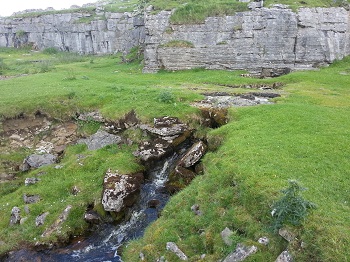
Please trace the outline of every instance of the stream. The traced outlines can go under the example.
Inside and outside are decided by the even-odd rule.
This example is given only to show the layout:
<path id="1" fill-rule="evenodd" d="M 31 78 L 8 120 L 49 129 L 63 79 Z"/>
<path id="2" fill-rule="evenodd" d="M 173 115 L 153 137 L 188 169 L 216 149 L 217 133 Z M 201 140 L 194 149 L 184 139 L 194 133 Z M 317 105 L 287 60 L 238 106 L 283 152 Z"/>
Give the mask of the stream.
<path id="1" fill-rule="evenodd" d="M 78 238 L 66 247 L 38 252 L 25 249 L 13 252 L 5 260 L 5 262 L 32 261 L 43 261 L 47 262 L 62 261 L 107 262 L 117 262 L 122 261 L 118 253 L 123 244 L 133 239 L 141 237 L 149 224 L 157 219 L 161 210 L 163 209 L 170 197 L 164 186 L 172 169 L 189 147 L 189 143 L 185 144 L 182 148 L 168 157 L 158 162 L 146 174 L 147 181 L 142 185 L 139 199 L 130 210 L 129 215 L 130 219 L 117 225 L 107 224 L 100 225 L 96 231 L 86 238 Z M 154 203 L 150 206 L 150 201 Z"/>

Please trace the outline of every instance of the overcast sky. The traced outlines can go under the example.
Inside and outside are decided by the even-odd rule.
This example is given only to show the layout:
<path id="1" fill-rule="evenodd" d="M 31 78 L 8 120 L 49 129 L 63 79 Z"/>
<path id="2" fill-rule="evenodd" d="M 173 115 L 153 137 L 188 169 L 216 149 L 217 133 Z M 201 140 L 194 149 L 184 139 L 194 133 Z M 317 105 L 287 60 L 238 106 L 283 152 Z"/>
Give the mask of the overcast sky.
<path id="1" fill-rule="evenodd" d="M 0 0 L 0 16 L 9 16 L 18 11 L 22 11 L 26 9 L 45 9 L 48 7 L 52 7 L 56 9 L 57 10 L 65 8 L 69 8 L 72 5 L 77 5 L 81 6 L 83 4 L 96 2 L 96 0 Z"/>

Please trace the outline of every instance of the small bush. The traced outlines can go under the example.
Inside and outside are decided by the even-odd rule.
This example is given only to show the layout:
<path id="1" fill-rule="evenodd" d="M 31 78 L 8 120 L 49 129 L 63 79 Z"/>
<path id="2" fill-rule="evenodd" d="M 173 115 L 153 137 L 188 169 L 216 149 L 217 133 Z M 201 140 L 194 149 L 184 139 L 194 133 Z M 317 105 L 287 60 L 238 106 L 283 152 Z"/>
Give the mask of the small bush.
<path id="1" fill-rule="evenodd" d="M 285 195 L 273 204 L 272 215 L 274 219 L 273 225 L 273 229 L 277 230 L 285 224 L 296 226 L 300 225 L 306 217 L 309 209 L 317 208 L 315 204 L 304 199 L 301 195 L 301 191 L 307 190 L 301 186 L 296 180 L 289 180 L 289 187 L 280 191 Z"/>
<path id="2" fill-rule="evenodd" d="M 164 103 L 171 103 L 175 102 L 175 98 L 174 94 L 170 91 L 166 90 L 167 91 L 163 91 L 159 94 L 158 99 L 158 101 Z"/>

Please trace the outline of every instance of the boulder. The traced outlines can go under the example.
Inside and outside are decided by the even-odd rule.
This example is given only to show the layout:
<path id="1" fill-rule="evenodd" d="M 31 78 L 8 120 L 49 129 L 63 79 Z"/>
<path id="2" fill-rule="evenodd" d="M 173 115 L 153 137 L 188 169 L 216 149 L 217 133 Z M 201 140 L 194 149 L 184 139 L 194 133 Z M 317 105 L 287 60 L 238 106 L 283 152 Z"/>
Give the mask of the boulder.
<path id="1" fill-rule="evenodd" d="M 224 262 L 238 262 L 243 261 L 249 256 L 257 252 L 257 247 L 253 246 L 246 246 L 242 244 L 238 244 L 236 250 L 227 256 L 223 261 Z"/>
<path id="2" fill-rule="evenodd" d="M 148 132 L 154 139 L 151 141 L 147 141 L 141 144 L 138 150 L 133 155 L 140 157 L 142 161 L 146 162 L 149 161 L 158 160 L 172 152 L 176 147 L 187 139 L 191 135 L 191 131 L 186 124 L 181 123 L 178 118 L 165 116 L 167 117 L 154 118 L 154 123 L 153 127 L 149 125 L 144 124 L 140 125 L 141 130 Z"/>
<path id="3" fill-rule="evenodd" d="M 27 171 L 31 168 L 38 168 L 47 165 L 53 164 L 57 161 L 57 157 L 55 155 L 49 154 L 35 154 L 28 156 L 23 162 L 22 171 Z"/>
<path id="4" fill-rule="evenodd" d="M 87 211 L 84 215 L 84 220 L 89 223 L 92 224 L 99 224 L 101 220 L 101 218 L 97 212 L 92 210 Z"/>
<path id="5" fill-rule="evenodd" d="M 12 226 L 16 224 L 20 224 L 21 219 L 20 210 L 18 207 L 13 207 L 11 213 L 10 222 L 10 226 Z"/>
<path id="6" fill-rule="evenodd" d="M 120 212 L 123 208 L 131 206 L 135 201 L 137 197 L 140 190 L 141 185 L 144 181 L 144 177 L 142 173 L 128 174 L 121 174 L 117 171 L 112 173 L 111 170 L 108 170 L 105 175 L 103 186 L 103 190 L 102 203 L 105 211 L 116 212 Z"/>
<path id="7" fill-rule="evenodd" d="M 38 178 L 26 178 L 25 181 L 25 186 L 29 186 L 30 185 L 35 184 L 41 180 Z"/>
<path id="8" fill-rule="evenodd" d="M 38 195 L 30 195 L 24 194 L 23 197 L 24 203 L 27 204 L 31 204 L 36 203 L 40 201 L 40 196 Z"/>
<path id="9" fill-rule="evenodd" d="M 141 144 L 136 152 L 134 152 L 134 155 L 141 158 L 142 161 L 146 162 L 156 160 L 158 160 L 167 155 L 172 149 L 169 142 L 165 140 L 159 138 L 148 142 L 150 141 L 146 141 Z"/>
<path id="10" fill-rule="evenodd" d="M 268 245 L 270 241 L 268 237 L 262 237 L 258 239 L 258 243 L 259 243 L 266 246 Z"/>
<path id="11" fill-rule="evenodd" d="M 119 136 L 114 135 L 109 133 L 105 131 L 99 130 L 93 135 L 88 138 L 78 140 L 77 144 L 86 144 L 89 150 L 96 150 L 104 147 L 108 145 L 116 144 L 120 144 L 122 142 L 122 138 Z"/>
<path id="12" fill-rule="evenodd" d="M 35 221 L 35 223 L 37 227 L 43 225 L 45 222 L 46 217 L 49 215 L 49 212 L 46 212 L 38 216 L 37 217 Z"/>
<path id="13" fill-rule="evenodd" d="M 178 166 L 179 166 L 187 168 L 192 166 L 196 164 L 201 158 L 205 154 L 207 147 L 202 140 L 193 145 L 181 159 L 177 165 Z"/>
<path id="14" fill-rule="evenodd" d="M 201 210 L 200 211 L 200 206 L 197 204 L 196 204 L 191 207 L 191 211 L 196 215 L 201 216 L 203 214 Z"/>
<path id="15" fill-rule="evenodd" d="M 275 261 L 276 262 L 292 262 L 293 260 L 292 256 L 291 255 L 288 251 L 283 251 L 277 258 Z"/>

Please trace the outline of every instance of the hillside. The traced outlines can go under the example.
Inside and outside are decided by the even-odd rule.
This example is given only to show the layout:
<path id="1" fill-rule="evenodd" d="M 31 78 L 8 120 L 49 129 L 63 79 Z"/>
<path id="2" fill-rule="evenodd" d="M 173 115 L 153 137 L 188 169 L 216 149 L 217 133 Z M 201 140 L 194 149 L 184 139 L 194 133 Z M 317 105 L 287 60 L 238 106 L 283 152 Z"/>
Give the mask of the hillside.
<path id="1" fill-rule="evenodd" d="M 350 39 L 349 0 L 328 0 L 282 1 L 263 1 L 264 8 L 248 8 L 248 3 L 222 0 L 202 1 L 186 0 L 103 0 L 99 8 L 94 5 L 68 10 L 27 13 L 0 20 L 0 260 L 8 262 L 24 259 L 35 261 L 68 261 L 92 259 L 118 261 L 120 255 L 124 261 L 179 261 L 185 256 L 191 261 L 229 261 L 240 253 L 247 253 L 244 261 L 275 261 L 282 254 L 286 261 L 348 261 L 350 252 L 349 190 L 350 180 L 350 128 L 349 113 Z M 152 172 L 170 175 L 165 179 L 161 175 L 157 195 L 144 203 L 145 209 L 137 209 L 142 201 L 143 188 L 150 186 Z M 113 206 L 106 198 L 106 191 L 115 189 L 109 196 L 122 200 Z M 124 232 L 125 221 L 137 229 L 128 234 Z M 145 220 L 151 222 L 145 232 L 137 227 Z M 194 145 L 200 145 L 202 152 L 190 152 Z M 97 252 L 99 257 L 88 257 Z M 163 204 L 170 198 L 163 210 Z"/>
<path id="2" fill-rule="evenodd" d="M 263 80 L 240 77 L 241 72 L 195 70 L 172 73 L 164 71 L 154 75 L 141 74 L 141 68 L 139 64 L 122 65 L 118 56 L 98 57 L 83 57 L 65 54 L 35 53 L 22 50 L 2 50 L 2 62 L 1 101 L 2 128 L 13 117 L 23 116 L 30 117 L 38 111 L 62 123 L 78 113 L 98 110 L 109 119 L 118 119 L 131 109 L 145 122 L 162 115 L 176 116 L 197 129 L 196 136 L 207 139 L 210 151 L 203 160 L 204 174 L 198 177 L 185 189 L 173 197 L 161 215 L 160 219 L 151 226 L 142 239 L 132 242 L 124 251 L 125 261 L 137 261 L 140 251 L 151 261 L 163 255 L 170 261 L 176 260 L 173 254 L 165 250 L 165 242 L 174 241 L 194 262 L 204 253 L 207 261 L 215 261 L 225 256 L 234 249 L 237 242 L 258 246 L 258 252 L 250 258 L 256 261 L 273 260 L 287 247 L 298 261 L 346 261 L 349 250 L 348 222 L 349 202 L 347 198 L 348 172 L 348 153 L 349 123 L 347 115 L 349 107 L 349 96 L 348 81 L 350 64 L 348 58 L 320 71 L 294 73 L 278 78 Z M 101 194 L 101 180 L 106 170 L 111 167 L 124 172 L 133 172 L 141 168 L 132 155 L 136 147 L 108 148 L 90 152 L 82 145 L 68 146 L 57 170 L 53 165 L 14 175 L 16 179 L 1 184 L 1 252 L 38 242 L 65 241 L 69 236 L 82 233 L 89 225 L 81 218 L 89 203 L 99 203 Z M 203 92 L 248 93 L 252 90 L 229 87 L 259 84 L 268 85 L 276 82 L 284 83 L 282 98 L 278 98 L 275 104 L 250 107 L 236 107 L 229 109 L 229 123 L 219 128 L 211 130 L 200 125 L 200 112 L 189 103 L 201 99 Z M 298 240 L 289 245 L 269 228 L 273 220 L 270 213 L 273 202 L 281 197 L 280 190 L 288 186 L 287 179 L 296 179 L 307 189 L 302 196 L 318 206 L 303 221 L 301 226 L 294 227 Z M 47 238 L 40 237 L 45 228 L 33 226 L 31 221 L 45 209 L 50 213 L 44 227 L 51 225 L 67 205 L 72 205 L 73 210 L 60 234 L 54 234 Z M 39 194 L 42 199 L 39 203 L 31 204 L 31 212 L 23 225 L 8 227 L 11 210 L 15 205 L 23 209 L 22 196 L 29 191 L 33 194 Z M 8 167 L 19 165 L 33 149 L 22 150 L 1 150 L 2 174 L 9 172 Z M 79 122 L 81 135 L 92 134 L 100 125 L 94 121 L 85 123 Z M 225 246 L 219 234 L 226 226 L 234 232 L 232 246 Z M 24 186 L 25 178 L 38 177 L 43 181 L 29 187 Z M 89 155 L 89 161 L 82 166 L 76 164 L 76 155 Z M 270 243 L 266 248 L 255 241 L 262 236 L 270 238 Z M 190 207 L 198 203 L 203 216 L 194 216 Z M 74 196 L 69 193 L 74 184 L 84 193 Z M 3 77 L 17 72 L 30 74 L 8 79 Z M 136 142 L 140 139 L 138 132 L 132 132 L 127 135 Z M 37 70 L 33 71 L 32 66 L 38 60 L 42 61 Z M 3 139 L 1 147 L 6 148 L 7 142 Z M 61 203 L 54 204 L 57 198 Z"/>

